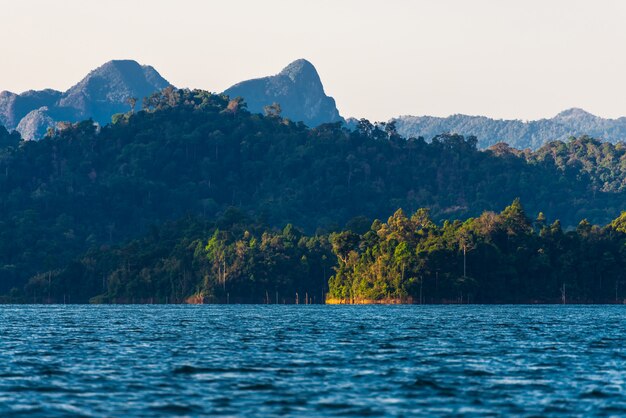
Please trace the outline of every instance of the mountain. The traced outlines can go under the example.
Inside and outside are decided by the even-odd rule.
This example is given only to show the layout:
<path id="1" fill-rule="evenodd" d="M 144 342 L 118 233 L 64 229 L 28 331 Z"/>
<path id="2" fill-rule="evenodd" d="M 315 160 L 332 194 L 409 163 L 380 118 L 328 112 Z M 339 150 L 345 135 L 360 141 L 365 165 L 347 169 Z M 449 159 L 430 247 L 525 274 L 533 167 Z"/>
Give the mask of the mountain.
<path id="1" fill-rule="evenodd" d="M 132 60 L 113 60 L 90 72 L 85 78 L 65 92 L 61 92 L 49 89 L 40 91 L 30 91 L 20 94 L 4 91 L 0 93 L 0 124 L 11 130 L 16 129 L 25 140 L 39 139 L 50 127 L 54 127 L 58 121 L 74 122 L 91 118 L 102 125 L 109 123 L 113 114 L 128 111 L 127 99 L 131 97 L 141 99 L 170 85 L 152 66 L 143 66 Z"/>
<path id="2" fill-rule="evenodd" d="M 458 114 L 443 118 L 427 116 L 403 116 L 393 119 L 400 134 L 407 137 L 423 137 L 429 139 L 441 133 L 456 133 L 467 136 L 472 135 L 478 137 L 478 146 L 483 149 L 500 142 L 506 142 L 512 147 L 520 149 L 537 149 L 548 142 L 556 140 L 565 140 L 573 136 L 588 135 L 606 141 L 614 143 L 626 141 L 626 117 L 615 119 L 607 119 L 596 116 L 576 107 L 564 111 L 552 118 L 531 121 L 493 119 L 481 116 L 471 116 Z"/>
<path id="3" fill-rule="evenodd" d="M 243 97 L 252 113 L 263 113 L 265 106 L 275 103 L 279 103 L 282 110 L 282 116 L 295 121 L 301 121 L 309 126 L 314 127 L 324 123 L 344 121 L 339 113 L 333 98 L 326 95 L 320 78 L 314 66 L 308 60 L 300 59 L 291 63 L 276 75 L 241 82 L 227 89 L 224 93 L 232 98 L 237 97 Z"/>
<path id="4" fill-rule="evenodd" d="M 170 85 L 152 66 L 143 66 L 132 60 L 114 60 L 106 63 L 88 74 L 85 78 L 65 92 L 61 92 L 49 89 L 41 91 L 30 91 L 20 94 L 4 91 L 0 93 L 0 124 L 11 130 L 17 130 L 25 140 L 33 140 L 41 138 L 50 127 L 55 127 L 59 121 L 76 122 L 90 118 L 102 125 L 110 122 L 112 114 L 129 111 L 127 99 L 131 97 L 141 99 Z M 281 104 L 282 116 L 295 121 L 301 121 L 310 126 L 317 126 L 323 123 L 344 121 L 336 107 L 334 99 L 326 95 L 320 78 L 314 66 L 308 60 L 300 59 L 291 63 L 277 75 L 240 82 L 223 92 L 231 97 L 243 97 L 248 105 L 248 109 L 254 113 L 263 113 L 266 105 L 277 103 Z"/>
<path id="5" fill-rule="evenodd" d="M 16 131 L 19 132 L 22 138 L 30 140 L 41 138 L 46 134 L 49 128 L 54 128 L 58 122 L 50 115 L 48 106 L 44 106 L 30 112 L 22 118 L 16 128 Z"/>
<path id="6" fill-rule="evenodd" d="M 131 97 L 141 99 L 170 85 L 152 66 L 141 66 L 137 62 L 129 60 L 111 61 L 91 72 L 81 81 L 67 91 L 59 101 L 59 108 L 66 109 L 73 113 L 75 120 L 83 120 L 90 117 L 102 124 L 110 122 L 111 114 L 128 111 L 129 106 L 125 101 Z"/>
<path id="7" fill-rule="evenodd" d="M 14 93 L 6 91 L 0 92 L 0 124 L 10 129 L 15 129 L 22 118 L 32 111 L 44 107 L 54 106 L 62 96 L 61 92 L 50 89 L 39 91 L 30 90 L 18 95 Z"/>
<path id="8" fill-rule="evenodd" d="M 90 72 L 83 80 L 64 92 L 49 89 L 38 91 L 32 90 L 19 94 L 6 91 L 0 92 L 0 124 L 10 130 L 17 130 L 25 140 L 39 139 L 60 121 L 76 122 L 90 118 L 101 125 L 109 123 L 113 114 L 129 111 L 128 98 L 134 97 L 140 100 L 170 85 L 153 67 L 140 64 L 132 60 L 113 60 Z M 399 134 L 405 137 L 423 137 L 429 140 L 443 132 L 478 137 L 478 147 L 485 149 L 499 142 L 505 142 L 517 149 L 537 149 L 551 141 L 586 135 L 613 143 L 626 141 L 626 117 L 607 119 L 596 116 L 576 107 L 562 112 L 552 118 L 531 121 L 492 119 L 484 116 L 471 116 L 458 114 L 447 117 L 415 116 L 402 116 L 392 119 Z M 358 123 L 356 119 L 344 120 L 340 115 L 333 98 L 326 95 L 318 72 L 310 62 L 302 58 L 291 63 L 276 75 L 240 82 L 223 92 L 232 98 L 241 96 L 246 102 L 251 113 L 263 113 L 265 106 L 278 102 L 281 107 L 281 115 L 294 121 L 301 121 L 311 127 L 330 122 L 344 122 L 348 128 L 355 129 Z"/>

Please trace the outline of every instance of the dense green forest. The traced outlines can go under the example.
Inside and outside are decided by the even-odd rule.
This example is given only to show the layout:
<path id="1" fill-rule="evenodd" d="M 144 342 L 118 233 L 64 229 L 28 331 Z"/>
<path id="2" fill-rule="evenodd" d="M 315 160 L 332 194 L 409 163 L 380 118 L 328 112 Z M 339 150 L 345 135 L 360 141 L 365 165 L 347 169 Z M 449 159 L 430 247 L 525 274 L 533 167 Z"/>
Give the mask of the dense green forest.
<path id="1" fill-rule="evenodd" d="M 63 268 L 41 273 L 31 278 L 23 289 L 14 289 L 6 299 L 15 302 L 58 303 L 303 303 L 537 303 L 621 303 L 626 297 L 626 212 L 604 228 L 582 221 L 575 230 L 564 231 L 559 221 L 548 223 L 542 213 L 533 221 L 528 218 L 518 199 L 500 213 L 486 212 L 475 218 L 434 223 L 427 209 L 419 209 L 409 217 L 400 209 L 384 223 L 376 220 L 361 233 L 353 232 L 364 226 L 357 221 L 344 231 L 308 236 L 290 224 L 280 230 L 256 223 L 236 209 L 230 209 L 214 223 L 191 217 L 155 228 L 145 235 L 124 245 L 92 249 Z"/>
<path id="2" fill-rule="evenodd" d="M 420 209 L 409 217 L 400 209 L 384 223 L 376 221 L 368 232 L 360 235 L 347 231 L 332 236 L 333 247 L 338 259 L 336 273 L 330 280 L 330 296 L 339 301 L 411 301 L 415 303 L 467 302 L 498 303 L 521 303 L 594 302 L 611 303 L 622 302 L 626 296 L 626 213 L 605 227 L 592 226 L 587 220 L 581 221 L 575 230 L 564 232 L 558 220 L 549 224 L 541 212 L 533 222 L 528 217 L 518 199 L 500 213 L 488 212 L 462 222 L 458 220 L 446 221 L 441 225 L 434 224 L 427 209 Z"/>
<path id="3" fill-rule="evenodd" d="M 181 303 L 185 302 L 198 303 L 321 303 L 326 295 L 328 279 L 336 262 L 326 236 L 308 237 L 289 224 L 282 230 L 275 230 L 254 223 L 237 210 L 230 209 L 216 223 L 194 218 L 188 218 L 151 228 L 149 233 L 124 245 L 93 249 L 70 263 L 64 268 L 41 273 L 31 278 L 23 289 L 14 289 L 8 298 L 14 301 L 45 303 Z"/>
<path id="4" fill-rule="evenodd" d="M 174 90 L 169 88 L 144 100 L 144 110 L 115 116 L 111 124 L 101 128 L 89 121 L 61 126 L 41 141 L 19 141 L 19 137 L 0 128 L 0 294 L 31 294 L 25 286 L 65 273 L 88 253 L 92 258 L 113 261 L 113 254 L 146 238 L 155 228 L 169 238 L 170 246 L 159 251 L 190 250 L 185 241 L 206 243 L 206 230 L 185 236 L 160 224 L 190 218 L 209 229 L 234 208 L 256 228 L 248 227 L 256 243 L 263 241 L 262 232 L 277 234 L 288 224 L 298 225 L 307 239 L 329 239 L 329 233 L 349 229 L 356 233 L 366 233 L 374 219 L 385 219 L 401 207 L 409 213 L 427 206 L 434 222 L 479 216 L 484 210 L 499 210 L 519 196 L 533 218 L 542 209 L 548 219 L 561 219 L 564 229 L 573 228 L 584 218 L 595 224 L 607 224 L 626 206 L 626 151 L 623 145 L 603 143 L 587 137 L 549 144 L 535 152 L 514 150 L 501 143 L 484 152 L 476 149 L 476 139 L 446 134 L 431 139 L 399 137 L 393 124 L 374 124 L 362 119 L 354 132 L 334 123 L 313 128 L 281 118 L 279 108 L 269 108 L 266 115 L 250 114 L 241 100 L 196 90 Z M 65 276 L 75 289 L 83 289 L 74 300 L 101 296 L 103 301 L 160 298 L 177 301 L 196 293 L 220 301 L 224 291 L 198 285 L 192 277 L 176 292 L 134 294 L 128 290 L 111 290 L 107 277 L 98 279 L 99 291 L 94 293 L 95 276 L 83 281 L 75 275 Z M 285 294 L 306 292 L 320 300 L 322 289 L 309 284 L 306 273 L 300 278 L 285 278 Z M 331 274 L 313 271 L 332 258 L 326 247 L 324 263 L 307 253 L 312 283 Z M 194 265 L 182 270 L 184 274 L 202 276 L 209 265 Z M 234 243 L 243 238 L 233 231 Z M 219 240 L 233 239 L 219 234 Z"/>

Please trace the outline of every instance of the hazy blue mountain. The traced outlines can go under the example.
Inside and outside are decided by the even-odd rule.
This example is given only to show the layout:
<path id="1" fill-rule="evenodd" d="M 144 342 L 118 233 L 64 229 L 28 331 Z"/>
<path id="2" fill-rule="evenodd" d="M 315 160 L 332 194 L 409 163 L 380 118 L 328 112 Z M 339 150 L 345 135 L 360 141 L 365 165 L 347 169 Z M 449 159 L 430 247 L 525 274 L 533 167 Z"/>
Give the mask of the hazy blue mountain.
<path id="1" fill-rule="evenodd" d="M 564 140 L 572 136 L 588 135 L 600 139 L 614 143 L 626 140 L 626 117 L 615 119 L 607 119 L 596 116 L 576 107 L 564 111 L 552 118 L 531 121 L 493 119 L 481 116 L 453 115 L 445 118 L 425 116 L 401 116 L 392 120 L 396 122 L 397 129 L 400 134 L 407 137 L 416 137 L 421 136 L 428 139 L 442 133 L 456 133 L 464 135 L 473 135 L 477 137 L 479 147 L 486 148 L 499 142 L 506 142 L 512 147 L 520 149 L 528 148 L 536 149 L 548 142 L 555 140 Z"/>
<path id="2" fill-rule="evenodd" d="M 31 111 L 21 119 L 16 129 L 24 139 L 29 139 L 29 140 L 42 138 L 45 135 L 49 128 L 54 128 L 58 122 L 49 114 L 49 108 L 45 106 L 41 107 L 41 108 Z"/>
<path id="3" fill-rule="evenodd" d="M 86 119 L 90 117 L 101 124 L 109 122 L 112 114 L 129 111 L 129 106 L 125 101 L 130 97 L 137 97 L 140 103 L 143 98 L 170 85 L 152 66 L 140 66 L 136 61 L 124 60 L 122 61 L 111 61 L 91 72 L 82 80 L 63 94 L 59 102 L 60 110 L 68 109 L 68 113 L 73 111 L 76 120 Z"/>
<path id="4" fill-rule="evenodd" d="M 343 121 L 336 107 L 334 99 L 326 95 L 321 81 L 316 69 L 310 62 L 304 59 L 300 59 L 291 63 L 276 75 L 241 82 L 229 88 L 224 93 L 231 97 L 243 97 L 248 105 L 248 109 L 254 113 L 263 113 L 264 106 L 279 103 L 282 110 L 282 116 L 295 121 L 301 121 L 312 127 L 325 123 Z"/>
<path id="5" fill-rule="evenodd" d="M 17 94 L 6 91 L 0 92 L 0 124 L 10 129 L 15 129 L 22 118 L 32 111 L 44 107 L 54 106 L 62 96 L 61 92 L 49 89 L 39 91 L 30 90 L 21 94 Z"/>
<path id="6" fill-rule="evenodd" d="M 39 139 L 51 127 L 62 121 L 74 122 L 91 118 L 102 125 L 110 122 L 112 114 L 129 111 L 127 99 L 131 97 L 141 99 L 170 85 L 152 66 L 143 66 L 132 60 L 113 60 L 92 71 L 82 80 L 64 93 L 49 89 L 38 91 L 32 90 L 19 94 L 6 91 L 0 92 L 0 124 L 10 130 L 17 130 L 25 140 Z M 581 109 L 573 108 L 560 113 L 553 118 L 530 121 L 493 119 L 483 116 L 453 115 L 448 117 L 414 116 L 401 116 L 394 119 L 398 132 L 405 137 L 421 136 L 428 139 L 443 133 L 454 133 L 477 136 L 479 147 L 486 148 L 499 142 L 506 142 L 512 147 L 537 149 L 549 141 L 566 139 L 572 136 L 588 135 L 614 143 L 626 140 L 626 117 L 607 119 L 595 116 Z M 340 115 L 333 98 L 326 95 L 322 82 L 314 66 L 304 58 L 291 63 L 276 75 L 240 82 L 223 92 L 231 97 L 243 97 L 252 113 L 263 113 L 265 105 L 280 103 L 283 116 L 295 121 L 301 121 L 313 127 L 323 123 L 344 121 L 348 127 L 355 128 L 357 119 L 344 120 Z"/>
<path id="7" fill-rule="evenodd" d="M 5 91 L 0 93 L 0 123 L 10 130 L 17 129 L 25 140 L 39 139 L 45 133 L 48 127 L 53 126 L 60 121 L 74 122 L 91 118 L 102 125 L 109 122 L 113 114 L 130 110 L 126 100 L 130 97 L 137 97 L 140 104 L 142 98 L 171 85 L 152 66 L 143 66 L 132 60 L 113 60 L 90 72 L 83 80 L 63 93 L 54 90 L 30 91 L 20 94 Z"/>

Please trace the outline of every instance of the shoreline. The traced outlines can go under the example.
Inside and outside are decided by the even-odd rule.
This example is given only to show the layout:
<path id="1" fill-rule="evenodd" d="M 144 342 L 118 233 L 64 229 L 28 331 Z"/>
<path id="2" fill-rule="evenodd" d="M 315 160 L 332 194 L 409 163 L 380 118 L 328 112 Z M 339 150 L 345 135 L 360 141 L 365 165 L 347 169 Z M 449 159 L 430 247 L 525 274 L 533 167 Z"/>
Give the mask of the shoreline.
<path id="1" fill-rule="evenodd" d="M 378 300 L 372 299 L 350 298 L 351 299 L 333 298 L 327 298 L 325 302 L 326 305 L 411 305 L 415 303 L 412 298 L 405 299 L 395 298 L 387 298 Z"/>

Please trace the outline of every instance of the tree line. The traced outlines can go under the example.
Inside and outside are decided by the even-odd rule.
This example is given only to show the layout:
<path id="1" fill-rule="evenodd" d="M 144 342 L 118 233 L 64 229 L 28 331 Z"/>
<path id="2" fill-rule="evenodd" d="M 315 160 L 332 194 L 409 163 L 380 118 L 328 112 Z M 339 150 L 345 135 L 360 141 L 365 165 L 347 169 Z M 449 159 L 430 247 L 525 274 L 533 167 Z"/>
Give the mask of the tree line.
<path id="1" fill-rule="evenodd" d="M 549 223 L 541 211 L 533 221 L 527 216 L 518 198 L 500 213 L 486 211 L 477 217 L 464 220 L 445 221 L 439 226 L 432 220 L 428 210 L 421 209 L 409 216 L 399 209 L 384 224 L 375 220 L 370 230 L 361 235 L 348 230 L 332 236 L 333 248 L 338 260 L 337 272 L 330 280 L 330 296 L 338 303 L 379 302 L 446 303 L 622 303 L 626 296 L 626 213 L 603 227 L 592 225 L 586 220 L 582 220 L 575 229 L 564 231 L 559 220 Z"/>
<path id="2" fill-rule="evenodd" d="M 542 210 L 549 219 L 561 219 L 564 230 L 575 227 L 581 218 L 596 224 L 608 224 L 626 205 L 625 183 L 626 152 L 622 144 L 611 145 L 586 137 L 546 145 L 536 152 L 514 150 L 502 143 L 483 152 L 476 148 L 476 138 L 445 134 L 432 138 L 401 138 L 393 125 L 361 120 L 353 131 L 334 123 L 313 128 L 282 118 L 276 108 L 265 115 L 249 113 L 243 100 L 198 90 L 177 90 L 169 88 L 143 100 L 143 110 L 115 115 L 110 125 L 99 128 L 90 121 L 61 125 L 41 141 L 20 141 L 19 136 L 0 128 L 0 294 L 23 288 L 31 278 L 63 269 L 90 250 L 112 249 L 138 239 L 159 225 L 190 217 L 211 223 L 234 207 L 256 224 L 281 229 L 288 224 L 297 225 L 307 237 L 324 236 L 347 229 L 359 234 L 368 230 L 372 219 L 384 219 L 400 207 L 411 213 L 426 206 L 435 222 L 481 216 L 481 212 L 498 210 L 519 196 L 531 214 Z M 168 298 L 180 298 L 185 292 L 168 294 Z"/>
<path id="3" fill-rule="evenodd" d="M 518 199 L 499 213 L 488 211 L 473 219 L 435 222 L 427 209 L 420 209 L 409 216 L 400 208 L 385 223 L 375 219 L 368 228 L 362 229 L 365 219 L 351 221 L 352 228 L 326 234 L 309 235 L 290 224 L 280 230 L 254 221 L 236 209 L 229 209 L 216 223 L 190 217 L 154 228 L 147 234 L 124 245 L 92 249 L 63 268 L 36 274 L 22 289 L 15 288 L 3 299 L 8 302 L 61 303 L 264 303 L 268 304 L 379 303 L 623 303 L 626 294 L 626 212 L 603 228 L 582 220 L 575 229 L 563 230 L 560 221 L 548 222 L 541 212 L 531 221 Z"/>

